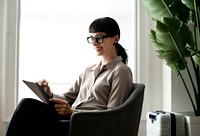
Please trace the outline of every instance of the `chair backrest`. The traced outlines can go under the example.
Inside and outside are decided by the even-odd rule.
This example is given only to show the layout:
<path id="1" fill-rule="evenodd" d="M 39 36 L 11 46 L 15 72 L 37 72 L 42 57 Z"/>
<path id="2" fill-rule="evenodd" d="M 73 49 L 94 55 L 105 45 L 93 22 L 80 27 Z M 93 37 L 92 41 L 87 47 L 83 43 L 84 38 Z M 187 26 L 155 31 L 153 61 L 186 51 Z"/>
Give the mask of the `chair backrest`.
<path id="1" fill-rule="evenodd" d="M 124 132 L 122 132 L 124 136 L 137 136 L 138 133 L 141 116 L 143 104 L 144 95 L 145 85 L 141 83 L 134 83 L 134 87 L 130 95 L 126 101 L 120 106 L 116 109 L 114 109 L 122 112 L 119 112 L 120 116 L 125 117 L 122 120 L 123 122 L 121 126 L 122 129 L 124 129 Z"/>

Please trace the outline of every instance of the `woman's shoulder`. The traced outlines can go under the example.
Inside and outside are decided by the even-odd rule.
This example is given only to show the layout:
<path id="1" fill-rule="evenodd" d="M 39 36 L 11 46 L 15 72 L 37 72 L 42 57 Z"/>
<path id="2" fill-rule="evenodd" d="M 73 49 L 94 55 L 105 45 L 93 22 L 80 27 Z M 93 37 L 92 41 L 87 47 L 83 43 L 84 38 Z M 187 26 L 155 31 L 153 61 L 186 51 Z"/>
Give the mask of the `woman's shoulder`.
<path id="1" fill-rule="evenodd" d="M 118 62 L 120 63 L 117 63 L 114 69 L 115 73 L 117 73 L 121 75 L 132 75 L 132 71 L 131 71 L 130 67 L 122 62 Z"/>
<path id="2" fill-rule="evenodd" d="M 122 62 L 121 60 L 118 64 L 117 62 L 116 68 L 119 69 L 121 69 L 124 70 L 122 69 L 126 70 L 130 70 L 130 67 Z"/>

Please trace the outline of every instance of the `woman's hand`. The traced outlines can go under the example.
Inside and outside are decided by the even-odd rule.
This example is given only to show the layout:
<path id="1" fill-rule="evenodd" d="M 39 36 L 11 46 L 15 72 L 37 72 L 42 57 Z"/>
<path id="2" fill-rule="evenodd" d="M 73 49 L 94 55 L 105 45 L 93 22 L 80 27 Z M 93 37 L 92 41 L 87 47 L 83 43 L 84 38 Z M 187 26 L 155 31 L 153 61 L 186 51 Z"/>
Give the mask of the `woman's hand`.
<path id="1" fill-rule="evenodd" d="M 48 100 L 55 103 L 55 108 L 58 114 L 66 117 L 69 118 L 73 112 L 73 111 L 70 107 L 67 101 L 57 98 L 52 98 Z"/>
<path id="2" fill-rule="evenodd" d="M 52 93 L 49 86 L 47 81 L 43 79 L 40 81 L 38 81 L 38 83 L 45 91 L 50 97 L 52 97 Z"/>

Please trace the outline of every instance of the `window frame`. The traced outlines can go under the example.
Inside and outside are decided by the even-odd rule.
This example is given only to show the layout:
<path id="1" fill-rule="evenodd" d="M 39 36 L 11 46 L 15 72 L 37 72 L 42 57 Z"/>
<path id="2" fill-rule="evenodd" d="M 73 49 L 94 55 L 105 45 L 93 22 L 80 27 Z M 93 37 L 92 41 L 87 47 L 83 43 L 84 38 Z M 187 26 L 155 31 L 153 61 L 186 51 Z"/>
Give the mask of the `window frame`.
<path id="1" fill-rule="evenodd" d="M 3 37 L 4 35 L 4 40 L 5 40 L 1 47 L 2 49 L 2 55 L 3 55 L 1 59 L 2 65 L 2 92 L 3 94 L 1 99 L 2 99 L 3 104 L 2 108 L 3 114 L 3 121 L 4 123 L 8 121 L 15 108 L 17 104 L 17 98 L 18 78 L 18 40 L 19 32 L 18 34 L 19 23 L 19 19 L 20 15 L 19 12 L 19 8 L 20 0 L 5 0 L 5 23 L 4 28 L 5 26 Z"/>

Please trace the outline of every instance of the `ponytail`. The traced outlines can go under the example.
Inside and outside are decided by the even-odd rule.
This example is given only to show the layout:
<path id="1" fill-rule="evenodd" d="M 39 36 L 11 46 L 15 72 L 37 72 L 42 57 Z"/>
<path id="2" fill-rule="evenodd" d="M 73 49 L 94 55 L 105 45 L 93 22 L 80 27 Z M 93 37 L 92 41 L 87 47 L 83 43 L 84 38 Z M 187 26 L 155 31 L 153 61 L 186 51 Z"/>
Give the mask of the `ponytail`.
<path id="1" fill-rule="evenodd" d="M 115 47 L 117 54 L 117 55 L 122 57 L 122 62 L 125 64 L 127 64 L 128 58 L 128 56 L 125 49 L 118 43 L 115 43 Z"/>

